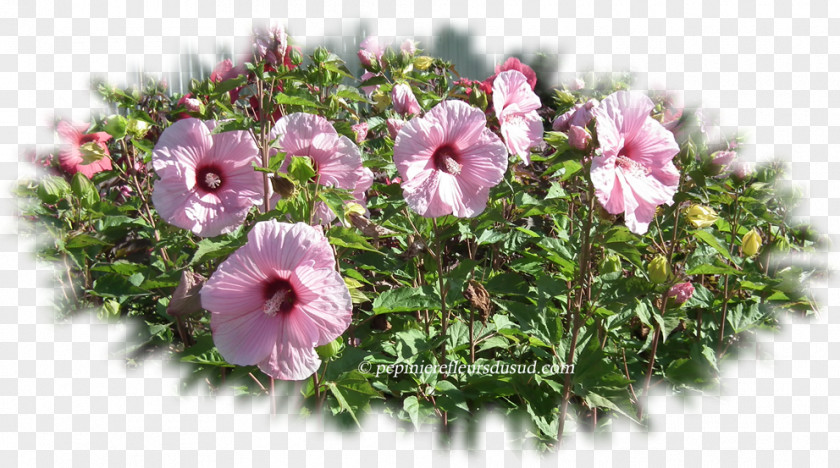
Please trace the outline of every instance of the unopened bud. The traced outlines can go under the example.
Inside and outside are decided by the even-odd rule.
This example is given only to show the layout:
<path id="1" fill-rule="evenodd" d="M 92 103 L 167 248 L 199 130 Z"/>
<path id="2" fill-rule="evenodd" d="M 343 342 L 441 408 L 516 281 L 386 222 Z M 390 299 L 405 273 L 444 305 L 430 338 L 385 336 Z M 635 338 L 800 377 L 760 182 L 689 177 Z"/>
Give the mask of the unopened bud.
<path id="1" fill-rule="evenodd" d="M 760 235 L 756 229 L 753 229 L 747 233 L 743 236 L 741 241 L 742 249 L 743 254 L 749 257 L 751 257 L 757 254 L 762 244 L 762 239 Z"/>
<path id="2" fill-rule="evenodd" d="M 712 208 L 698 204 L 694 204 L 685 210 L 685 214 L 688 221 L 696 228 L 704 228 L 712 225 L 717 221 L 718 217 L 716 212 Z"/>
<path id="3" fill-rule="evenodd" d="M 679 283 L 671 287 L 666 296 L 669 302 L 671 302 L 676 305 L 681 305 L 691 298 L 694 292 L 694 288 L 691 282 L 687 282 L 683 283 Z"/>
<path id="4" fill-rule="evenodd" d="M 671 274 L 669 263 L 667 259 L 663 255 L 659 255 L 649 262 L 647 269 L 650 281 L 656 284 L 661 284 L 668 280 Z"/>

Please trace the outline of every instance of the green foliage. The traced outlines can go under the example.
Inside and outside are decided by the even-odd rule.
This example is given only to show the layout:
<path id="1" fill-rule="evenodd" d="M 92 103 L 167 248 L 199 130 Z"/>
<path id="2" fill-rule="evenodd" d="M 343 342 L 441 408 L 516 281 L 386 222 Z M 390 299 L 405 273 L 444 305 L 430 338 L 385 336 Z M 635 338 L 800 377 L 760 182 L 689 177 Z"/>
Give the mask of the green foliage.
<path id="1" fill-rule="evenodd" d="M 17 190 L 33 228 L 53 240 L 38 253 L 42 259 L 59 262 L 60 313 L 89 308 L 105 321 L 136 317 L 144 324 L 126 360 L 160 350 L 189 368 L 188 384 L 233 389 L 236 395 L 266 394 L 270 381 L 257 367 L 230 365 L 214 346 L 208 311 L 185 317 L 171 317 L 167 307 L 185 269 L 209 279 L 223 261 L 244 244 L 253 224 L 264 219 L 311 223 L 319 202 L 336 215 L 336 221 L 324 229 L 353 302 L 353 320 L 343 337 L 316 350 L 324 363 L 302 389 L 306 412 L 330 412 L 340 421 L 356 426 L 371 408 L 380 408 L 411 425 L 469 423 L 489 405 L 526 419 L 535 442 L 544 448 L 555 444 L 568 419 L 604 431 L 613 416 L 643 423 L 638 400 L 658 381 L 677 389 L 703 389 L 715 384 L 721 361 L 731 358 L 757 329 L 775 329 L 782 313 L 810 315 L 814 306 L 802 284 L 824 273 L 814 267 L 786 266 L 772 254 L 814 253 L 824 248 L 820 234 L 789 219 L 797 196 L 774 182 L 784 175 L 784 166 L 775 162 L 742 179 L 708 165 L 721 143 L 706 141 L 687 111 L 674 132 L 681 149 L 674 161 L 682 176 L 673 206 L 661 205 L 646 235 L 636 235 L 596 203 L 588 173 L 592 153 L 571 148 L 566 132 L 546 131 L 544 149 L 533 153 L 528 167 L 513 161 L 502 182 L 491 190 L 486 209 L 474 219 L 421 218 L 406 206 L 393 157 L 394 140 L 387 121 L 398 117 L 389 101 L 393 82 L 407 82 L 425 111 L 445 99 L 460 99 L 488 110 L 488 128 L 498 132 L 499 124 L 488 100 L 477 84 L 462 83 L 452 63 L 390 49 L 374 66 L 379 74 L 361 82 L 336 55 L 321 47 L 299 65 L 249 63 L 239 76 L 218 82 L 193 80 L 189 92 L 202 103 L 193 117 L 220 121 L 214 133 L 242 129 L 253 133 L 265 159 L 254 166 L 281 197 L 266 210 L 254 208 L 242 226 L 215 238 L 202 238 L 167 224 L 155 210 L 150 193 L 157 176 L 147 167 L 159 135 L 186 111 L 156 80 L 127 90 L 100 83 L 96 88 L 113 109 L 93 127 L 114 137 L 106 143 L 115 169 L 93 176 L 64 173 L 55 162 L 39 180 L 22 182 Z M 279 153 L 268 135 L 274 113 L 285 114 L 310 111 L 328 119 L 339 134 L 354 140 L 353 124 L 368 123 L 368 137 L 359 144 L 364 164 L 376 174 L 366 198 L 368 212 L 346 203 L 356 200 L 350 191 L 320 183 L 318 168 L 307 155 Z M 548 120 L 592 98 L 599 99 L 628 86 L 628 77 L 602 78 L 577 91 L 557 90 L 540 112 Z M 693 228 L 681 213 L 689 203 L 712 207 L 719 219 Z M 666 300 L 668 289 L 684 281 L 693 284 L 694 294 L 679 307 Z M 667 100 L 658 97 L 653 117 L 661 120 Z M 589 124 L 597 149 L 597 129 Z M 377 86 L 370 96 L 360 88 Z"/>

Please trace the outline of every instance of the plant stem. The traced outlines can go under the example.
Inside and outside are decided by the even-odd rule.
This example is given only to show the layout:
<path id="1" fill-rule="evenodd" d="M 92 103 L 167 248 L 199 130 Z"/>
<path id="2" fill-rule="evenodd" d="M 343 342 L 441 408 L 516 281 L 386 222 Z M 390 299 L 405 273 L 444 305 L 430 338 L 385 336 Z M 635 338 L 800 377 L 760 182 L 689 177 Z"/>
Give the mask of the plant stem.
<path id="1" fill-rule="evenodd" d="M 726 321 L 729 297 L 729 276 L 727 273 L 724 277 L 724 300 L 722 306 L 722 312 L 719 332 L 719 336 L 717 353 L 719 359 L 723 353 L 722 349 L 725 332 Z M 730 227 L 731 231 L 729 252 L 730 256 L 734 250 L 735 241 L 738 231 L 738 218 L 740 209 L 740 205 L 738 204 L 740 193 L 740 189 L 736 192 L 734 201 L 735 207 L 732 220 Z"/>
<path id="2" fill-rule="evenodd" d="M 441 242 L 441 236 L 435 218 L 432 219 L 435 234 L 436 244 L 436 260 L 441 302 L 441 332 L 444 337 L 446 337 L 448 328 L 448 313 L 446 305 L 446 291 L 444 287 L 443 270 L 443 254 Z M 446 343 L 445 340 L 441 345 L 441 360 L 445 365 L 446 355 Z"/>
<path id="3" fill-rule="evenodd" d="M 589 276 L 590 233 L 595 209 L 595 197 L 591 187 L 589 191 L 589 206 L 583 234 L 583 241 L 581 249 L 578 281 L 580 288 L 576 296 L 576 301 L 574 312 L 571 318 L 572 336 L 566 364 L 569 368 L 573 365 L 579 332 L 583 321 L 581 315 L 582 306 Z M 559 415 L 557 439 L 559 444 L 562 439 L 569 402 L 571 395 L 571 373 L 567 372 L 564 381 L 564 391 Z"/>

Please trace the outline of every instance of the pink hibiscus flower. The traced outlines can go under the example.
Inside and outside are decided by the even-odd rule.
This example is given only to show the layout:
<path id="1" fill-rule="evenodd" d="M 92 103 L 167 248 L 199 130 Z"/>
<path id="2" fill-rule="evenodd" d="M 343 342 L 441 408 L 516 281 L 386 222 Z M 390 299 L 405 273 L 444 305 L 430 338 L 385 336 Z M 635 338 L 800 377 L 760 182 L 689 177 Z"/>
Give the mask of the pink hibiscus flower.
<path id="1" fill-rule="evenodd" d="M 362 86 L 361 88 L 369 98 L 381 85 L 374 85 L 372 86 Z M 377 74 L 366 71 L 360 78 L 361 82 L 364 82 L 372 78 L 378 76 L 382 76 Z"/>
<path id="2" fill-rule="evenodd" d="M 421 108 L 409 85 L 405 83 L 394 84 L 391 95 L 393 105 L 395 111 L 405 117 L 412 114 L 417 115 L 421 114 Z"/>
<path id="3" fill-rule="evenodd" d="M 630 231 L 639 234 L 644 234 L 653 218 L 657 205 L 672 204 L 680 176 L 672 160 L 680 150 L 671 133 L 649 115 L 655 104 L 646 96 L 636 92 L 619 91 L 608 96 L 593 111 L 596 121 L 597 134 L 602 154 L 593 158 L 590 173 L 598 201 L 611 215 L 624 212 L 625 222 Z"/>
<path id="4" fill-rule="evenodd" d="M 487 85 L 488 88 L 492 86 L 498 74 L 505 71 L 512 70 L 518 71 L 524 75 L 532 91 L 536 87 L 537 78 L 533 69 L 527 65 L 522 63 L 520 60 L 514 57 L 510 57 L 501 65 L 497 65 L 495 68 L 495 73 L 484 81 Z"/>
<path id="5" fill-rule="evenodd" d="M 348 328 L 351 320 L 352 304 L 348 289 L 339 273 L 335 269 L 335 259 L 328 241 L 320 230 L 302 223 L 290 224 L 270 220 L 257 223 L 248 235 L 248 242 L 222 263 L 200 291 L 202 306 L 211 312 L 211 326 L 214 342 L 221 355 L 230 363 L 240 365 L 255 365 L 272 378 L 287 380 L 302 380 L 312 375 L 322 364 L 314 348 L 332 342 Z"/>
<path id="6" fill-rule="evenodd" d="M 520 156 L 526 166 L 530 163 L 530 148 L 541 145 L 543 140 L 543 129 L 542 120 L 536 111 L 542 106 L 539 98 L 531 89 L 526 78 L 520 71 L 510 70 L 499 73 L 493 84 L 493 103 L 495 112 L 501 126 L 501 132 L 509 152 Z"/>
<path id="7" fill-rule="evenodd" d="M 278 120 L 271 133 L 271 139 L 276 138 L 279 149 L 287 154 L 280 170 L 285 172 L 293 156 L 309 157 L 317 174 L 315 178 L 320 185 L 351 190 L 356 198 L 356 202 L 364 206 L 365 202 L 364 193 L 372 186 L 373 174 L 369 169 L 363 167 L 361 155 L 357 146 L 345 136 L 339 134 L 324 117 L 306 113 L 293 113 Z M 316 204 L 315 220 L 323 224 L 331 222 L 337 217 L 324 203 L 320 202 Z"/>
<path id="8" fill-rule="evenodd" d="M 88 134 L 83 133 L 90 129 L 90 124 L 75 125 L 61 120 L 57 125 L 56 131 L 64 142 L 59 153 L 59 162 L 61 169 L 70 174 L 80 172 L 89 178 L 100 171 L 112 170 L 112 164 L 106 143 L 111 137 L 107 132 L 99 132 Z"/>
<path id="9" fill-rule="evenodd" d="M 458 217 L 474 217 L 486 208 L 490 189 L 501 181 L 507 166 L 507 154 L 505 146 L 495 134 L 486 127 L 486 120 L 483 112 L 461 101 L 449 100 L 437 105 L 422 117 L 415 118 L 405 124 L 399 132 L 394 145 L 394 161 L 404 182 L 402 186 L 405 199 L 410 207 L 419 214 L 426 217 L 435 217 L 452 214 Z"/>
<path id="10" fill-rule="evenodd" d="M 252 162 L 259 162 L 259 151 L 247 131 L 235 131 L 210 134 L 217 122 L 190 118 L 177 121 L 163 132 L 153 152 L 153 166 L 160 179 L 155 182 L 152 198 L 155 207 L 162 218 L 170 224 L 190 230 L 198 236 L 211 237 L 231 231 L 244 221 L 252 205 L 259 204 L 264 196 L 262 176 L 252 168 Z"/>

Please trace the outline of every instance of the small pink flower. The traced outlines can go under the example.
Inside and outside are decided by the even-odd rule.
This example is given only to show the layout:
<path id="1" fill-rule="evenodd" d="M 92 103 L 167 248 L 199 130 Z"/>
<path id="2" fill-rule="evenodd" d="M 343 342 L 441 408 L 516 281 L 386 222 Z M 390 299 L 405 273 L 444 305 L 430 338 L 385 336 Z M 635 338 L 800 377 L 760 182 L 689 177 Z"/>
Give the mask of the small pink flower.
<path id="1" fill-rule="evenodd" d="M 400 46 L 401 51 L 409 55 L 414 55 L 417 49 L 416 42 L 410 39 L 406 39 Z"/>
<path id="2" fill-rule="evenodd" d="M 748 162 L 744 161 L 737 161 L 732 164 L 732 172 L 735 177 L 742 180 L 747 178 L 753 174 L 754 168 L 752 164 Z"/>
<path id="3" fill-rule="evenodd" d="M 360 43 L 360 48 L 357 54 L 360 61 L 364 68 L 368 68 L 377 66 L 380 64 L 385 51 L 385 48 L 376 36 L 369 36 Z"/>
<path id="4" fill-rule="evenodd" d="M 654 103 L 646 96 L 637 92 L 620 91 L 607 96 L 593 112 L 596 120 L 597 135 L 602 154 L 593 158 L 590 173 L 598 200 L 609 214 L 623 213 L 627 227 L 636 234 L 645 234 L 659 204 L 672 204 L 680 176 L 671 159 L 680 151 L 672 134 L 650 116 Z"/>
<path id="5" fill-rule="evenodd" d="M 303 380 L 312 375 L 322 364 L 314 348 L 332 342 L 348 328 L 352 313 L 352 304 L 349 292 L 341 276 L 335 269 L 335 260 L 332 249 L 320 229 L 300 223 L 290 224 L 270 220 L 257 223 L 248 235 L 248 242 L 222 263 L 200 290 L 201 305 L 211 312 L 211 325 L 214 342 L 220 354 L 230 363 L 240 365 L 255 365 L 272 378 L 287 380 Z"/>
<path id="6" fill-rule="evenodd" d="M 170 224 L 189 230 L 202 237 L 211 237 L 230 232 L 242 223 L 253 205 L 261 203 L 263 196 L 263 184 L 261 175 L 253 169 L 252 162 L 259 162 L 259 151 L 250 135 L 244 131 L 234 131 L 210 134 L 217 122 L 190 118 L 177 121 L 163 132 L 153 152 L 152 164 L 160 179 L 155 182 L 152 198 L 155 207 L 162 218 Z"/>
<path id="7" fill-rule="evenodd" d="M 370 170 L 362 166 L 361 154 L 357 146 L 346 137 L 339 134 L 325 118 L 313 114 L 303 113 L 294 113 L 280 118 L 271 132 L 271 139 L 277 138 L 278 149 L 286 153 L 286 158 L 279 170 L 286 172 L 292 156 L 309 157 L 317 174 L 315 178 L 320 185 L 351 190 L 359 204 L 365 205 L 364 193 L 372 186 L 373 175 Z M 316 221 L 326 224 L 335 219 L 336 215 L 323 203 L 316 203 Z"/>
<path id="8" fill-rule="evenodd" d="M 510 57 L 501 65 L 496 65 L 494 75 L 487 78 L 484 82 L 487 86 L 487 88 L 491 88 L 498 74 L 505 71 L 512 70 L 516 70 L 523 74 L 532 90 L 535 89 L 537 78 L 535 72 L 531 67 L 520 62 L 520 60 L 514 57 Z"/>
<path id="9" fill-rule="evenodd" d="M 542 120 L 536 111 L 542 106 L 538 97 L 529 86 L 527 79 L 520 71 L 510 70 L 499 73 L 493 84 L 493 103 L 495 112 L 501 126 L 501 132 L 510 153 L 521 157 L 526 166 L 530 163 L 530 148 L 541 145 L 543 141 L 543 129 Z"/>
<path id="10" fill-rule="evenodd" d="M 362 122 L 352 125 L 351 128 L 355 135 L 356 144 L 360 144 L 366 139 L 369 128 L 367 122 Z"/>
<path id="11" fill-rule="evenodd" d="M 189 112 L 200 112 L 201 102 L 197 99 L 192 97 L 192 93 L 188 93 L 181 97 L 177 103 L 178 106 L 183 106 Z M 181 116 L 187 116 L 183 118 L 187 118 L 190 116 L 182 113 Z"/>
<path id="12" fill-rule="evenodd" d="M 404 83 L 394 84 L 392 91 L 392 100 L 395 111 L 403 116 L 414 115 L 419 115 L 421 112 L 421 108 L 409 85 Z"/>
<path id="13" fill-rule="evenodd" d="M 427 217 L 436 217 L 452 214 L 457 217 L 473 217 L 485 210 L 490 189 L 501 181 L 507 166 L 507 154 L 505 146 L 498 137 L 486 127 L 486 120 L 483 112 L 461 101 L 447 100 L 437 105 L 422 117 L 417 117 L 406 123 L 400 131 L 394 145 L 394 161 L 403 180 L 403 194 L 409 206 L 420 215 Z"/>
<path id="14" fill-rule="evenodd" d="M 399 132 L 406 123 L 406 121 L 399 119 L 392 119 L 386 119 L 386 124 L 389 134 L 392 139 L 396 139 Z"/>
<path id="15" fill-rule="evenodd" d="M 690 281 L 683 283 L 679 283 L 671 287 L 666 296 L 673 301 L 675 305 L 680 305 L 684 303 L 691 298 L 693 294 L 695 289 Z"/>
<path id="16" fill-rule="evenodd" d="M 575 91 L 583 89 L 585 87 L 585 83 L 583 79 L 579 78 L 577 78 L 571 82 L 568 87 L 571 90 Z"/>
<path id="17" fill-rule="evenodd" d="M 61 169 L 70 174 L 80 172 L 89 178 L 100 171 L 112 170 L 112 163 L 106 143 L 111 137 L 107 132 L 99 132 L 88 134 L 84 133 L 90 128 L 90 124 L 75 125 L 61 120 L 57 126 L 56 131 L 64 142 L 59 152 L 59 162 Z"/>

